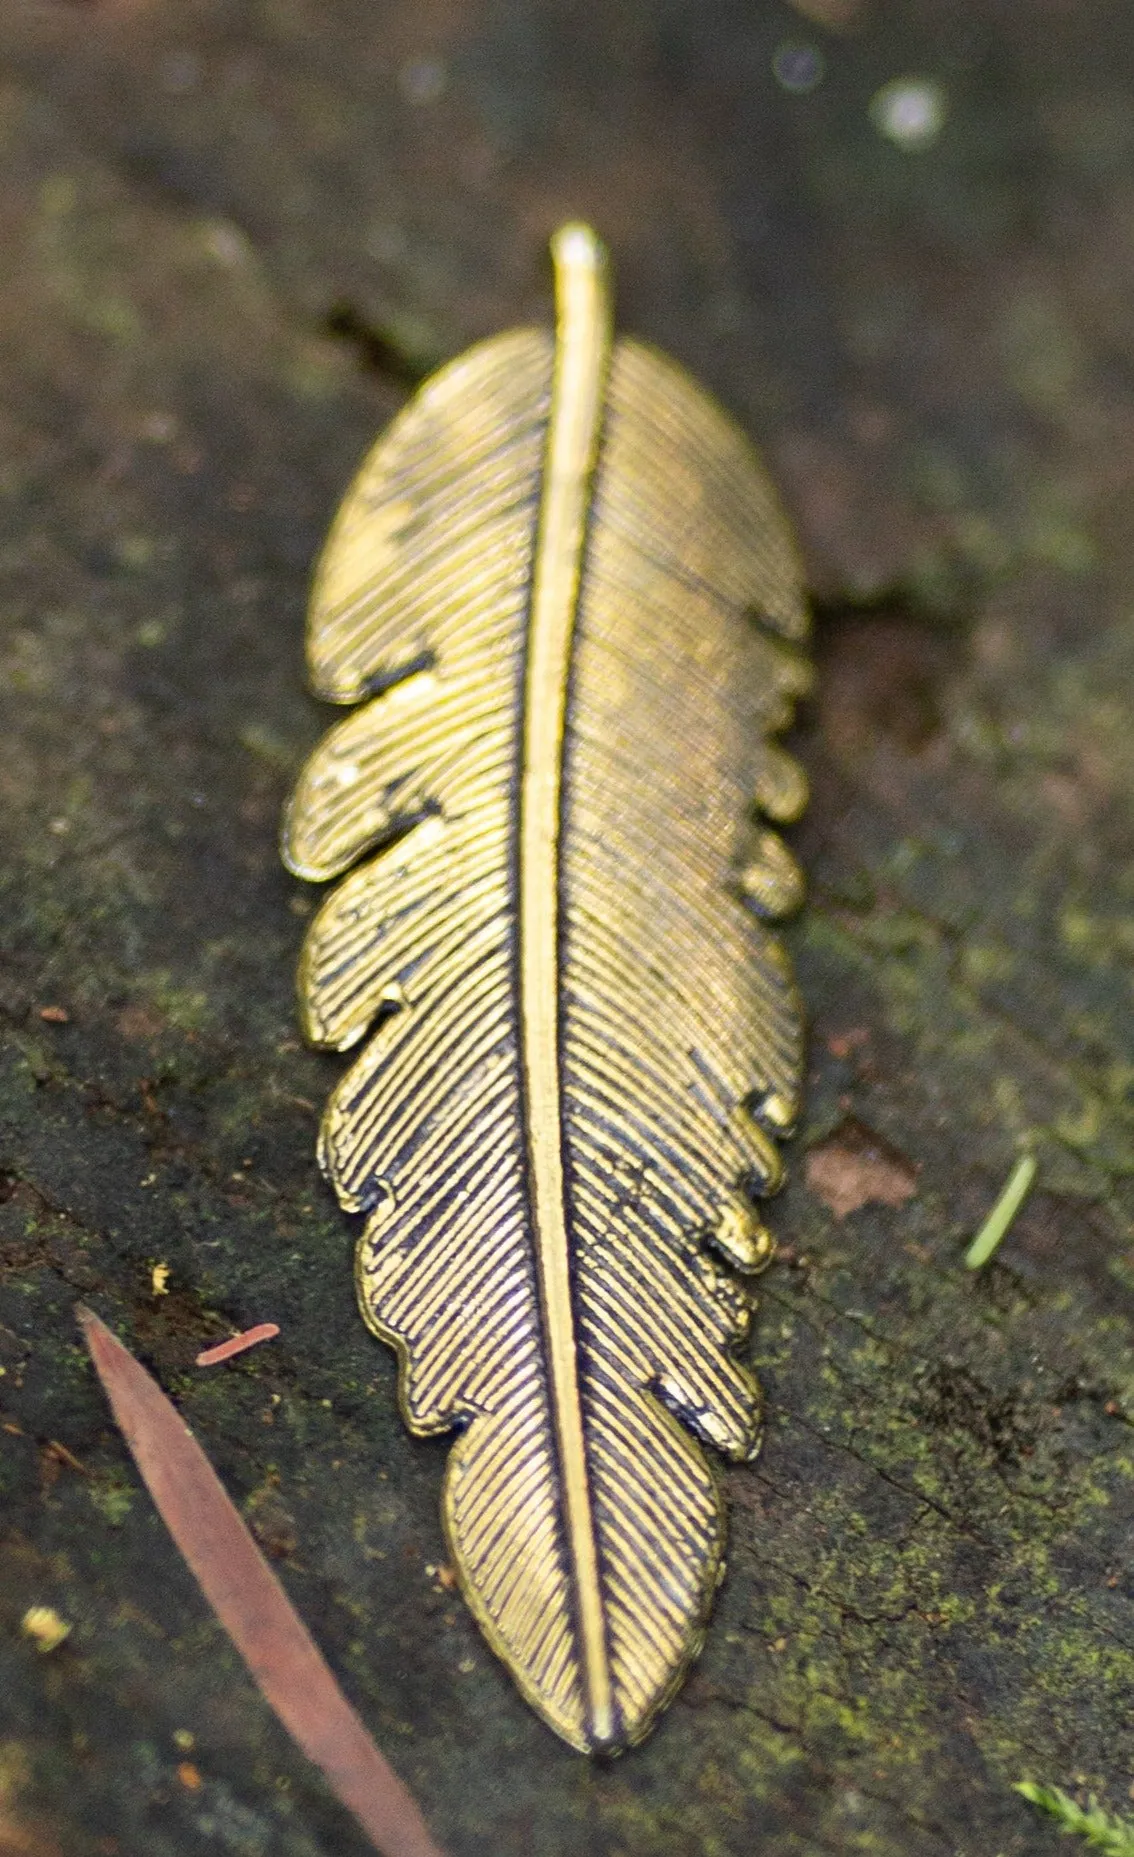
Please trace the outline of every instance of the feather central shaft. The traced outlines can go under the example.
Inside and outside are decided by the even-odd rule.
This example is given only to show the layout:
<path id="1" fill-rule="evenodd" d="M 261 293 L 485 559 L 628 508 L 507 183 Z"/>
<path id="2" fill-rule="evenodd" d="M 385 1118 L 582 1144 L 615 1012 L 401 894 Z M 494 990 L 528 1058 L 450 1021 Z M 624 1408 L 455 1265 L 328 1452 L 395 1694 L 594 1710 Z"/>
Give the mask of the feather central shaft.
<path id="1" fill-rule="evenodd" d="M 611 338 L 600 245 L 586 228 L 568 225 L 556 237 L 557 337 L 543 495 L 535 559 L 526 669 L 519 835 L 519 947 L 523 1091 L 536 1256 L 547 1349 L 554 1432 L 564 1495 L 565 1530 L 574 1590 L 590 1739 L 599 1748 L 615 1740 L 612 1688 L 580 1390 L 564 1193 L 559 1058 L 559 851 L 564 734 L 573 634 L 580 593 L 588 507 L 597 453 Z"/>

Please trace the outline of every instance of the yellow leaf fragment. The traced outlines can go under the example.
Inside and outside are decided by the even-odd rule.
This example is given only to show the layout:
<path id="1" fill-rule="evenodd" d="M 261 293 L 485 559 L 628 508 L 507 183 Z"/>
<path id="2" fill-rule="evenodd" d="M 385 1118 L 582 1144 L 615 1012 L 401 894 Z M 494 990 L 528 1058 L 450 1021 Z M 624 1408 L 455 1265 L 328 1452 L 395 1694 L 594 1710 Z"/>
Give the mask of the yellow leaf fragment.
<path id="1" fill-rule="evenodd" d="M 32 1640 L 40 1653 L 47 1654 L 58 1648 L 72 1632 L 72 1625 L 63 1619 L 53 1607 L 39 1604 L 28 1609 L 21 1620 L 21 1628 L 25 1636 Z"/>

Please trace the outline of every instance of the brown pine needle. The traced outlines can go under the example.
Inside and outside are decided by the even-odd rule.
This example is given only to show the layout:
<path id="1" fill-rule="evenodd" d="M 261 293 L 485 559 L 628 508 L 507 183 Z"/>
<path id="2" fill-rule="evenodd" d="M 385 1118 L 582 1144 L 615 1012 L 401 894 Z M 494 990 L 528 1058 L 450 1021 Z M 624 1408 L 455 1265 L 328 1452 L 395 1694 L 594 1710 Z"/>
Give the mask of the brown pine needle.
<path id="1" fill-rule="evenodd" d="M 179 1414 L 142 1366 L 93 1312 L 79 1304 L 76 1312 L 95 1366 L 122 1434 L 167 1528 L 217 1616 L 246 1663 L 260 1691 L 303 1752 L 320 1769 L 334 1793 L 353 1814 L 383 1857 L 443 1857 L 409 1792 L 377 1749 L 259 1550 L 203 1452 Z"/>
<path id="2" fill-rule="evenodd" d="M 219 1364 L 269 1339 L 276 1337 L 280 1332 L 279 1326 L 271 1321 L 257 1325 L 229 1339 L 199 1353 L 196 1358 L 196 1366 L 201 1367 Z"/>

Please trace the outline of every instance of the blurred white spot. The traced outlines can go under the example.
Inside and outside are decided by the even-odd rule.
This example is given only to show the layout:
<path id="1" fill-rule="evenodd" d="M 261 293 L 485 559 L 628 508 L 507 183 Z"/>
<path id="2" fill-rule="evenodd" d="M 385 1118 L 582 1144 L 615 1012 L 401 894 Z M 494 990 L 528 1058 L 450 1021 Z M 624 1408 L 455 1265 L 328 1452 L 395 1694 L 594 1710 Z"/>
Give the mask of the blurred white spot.
<path id="1" fill-rule="evenodd" d="M 201 80 L 202 72 L 201 61 L 197 55 L 189 51 L 177 51 L 168 56 L 161 67 L 161 85 L 170 94 L 184 94 L 194 89 Z"/>
<path id="2" fill-rule="evenodd" d="M 781 88 L 795 94 L 808 94 L 821 83 L 825 72 L 824 60 L 821 52 L 811 45 L 797 42 L 784 42 L 775 51 L 772 62 L 773 73 Z"/>
<path id="3" fill-rule="evenodd" d="M 155 443 L 167 443 L 177 436 L 177 421 L 173 415 L 161 412 L 155 412 L 145 417 L 140 425 L 143 438 Z"/>
<path id="4" fill-rule="evenodd" d="M 226 266 L 240 266 L 249 256 L 248 242 L 237 226 L 223 220 L 206 223 L 204 230 L 205 245 L 211 255 Z"/>
<path id="5" fill-rule="evenodd" d="M 446 89 L 448 76 L 445 65 L 437 59 L 424 58 L 410 61 L 401 68 L 398 75 L 398 85 L 402 95 L 408 103 L 418 105 L 427 105 L 438 101 Z"/>
<path id="6" fill-rule="evenodd" d="M 870 117 L 875 127 L 898 147 L 912 151 L 929 146 L 939 135 L 946 118 L 946 96 L 940 85 L 926 79 L 906 77 L 891 80 L 874 95 L 869 106 Z"/>

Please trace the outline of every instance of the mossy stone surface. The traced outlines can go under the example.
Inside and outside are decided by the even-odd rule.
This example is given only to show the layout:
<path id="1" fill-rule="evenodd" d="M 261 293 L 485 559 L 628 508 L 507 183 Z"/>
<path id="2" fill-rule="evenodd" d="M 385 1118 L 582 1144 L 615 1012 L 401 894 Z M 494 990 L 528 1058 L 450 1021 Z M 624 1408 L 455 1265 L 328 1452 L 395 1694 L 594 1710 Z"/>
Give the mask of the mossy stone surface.
<path id="1" fill-rule="evenodd" d="M 160 1376 L 201 1439 L 362 1713 L 455 1857 L 1044 1856 L 1067 1846 L 1009 1787 L 1026 1776 L 1128 1805 L 1134 1689 L 1132 1249 L 1134 1194 L 1134 45 L 1124 4 L 751 5 L 749 0 L 630 0 L 616 7 L 431 0 L 41 0 L 0 23 L 0 1201 L 0 1851 L 80 1857 L 361 1857 L 363 1842 L 270 1718 L 169 1544 L 108 1417 L 71 1316 L 87 1299 Z M 355 462 L 424 367 L 484 334 L 548 312 L 547 233 L 568 214 L 590 216 L 614 249 L 623 325 L 662 343 L 716 389 L 758 439 L 797 520 L 817 601 L 820 683 L 795 735 L 814 797 L 796 840 L 812 893 L 790 939 L 812 1025 L 809 1094 L 751 1345 L 770 1409 L 760 1462 L 729 1472 L 731 1563 L 702 1662 L 649 1743 L 609 1768 L 560 1747 L 525 1708 L 443 1578 L 437 1500 L 445 1443 L 410 1441 L 396 1416 L 393 1363 L 355 1313 L 349 1228 L 315 1171 L 315 1125 L 340 1066 L 301 1048 L 292 979 L 311 896 L 277 864 L 277 817 L 290 780 L 326 720 L 303 690 L 302 627 L 310 564 Z M 837 1217 L 808 1180 L 807 1155 L 854 1132 L 914 1189 Z M 880 87 L 901 76 L 936 86 L 944 125 L 919 151 L 888 142 L 869 113 Z M 963 1250 L 1023 1147 L 1039 1156 L 1038 1184 L 990 1266 L 967 1273 Z M 196 1370 L 198 1349 L 260 1319 L 279 1322 L 280 1338 L 224 1369 Z M 46 1655 L 19 1629 L 29 1606 L 51 1605 L 73 1629 Z M 805 93 L 776 80 L 776 52 L 802 43 L 822 60 Z"/>

